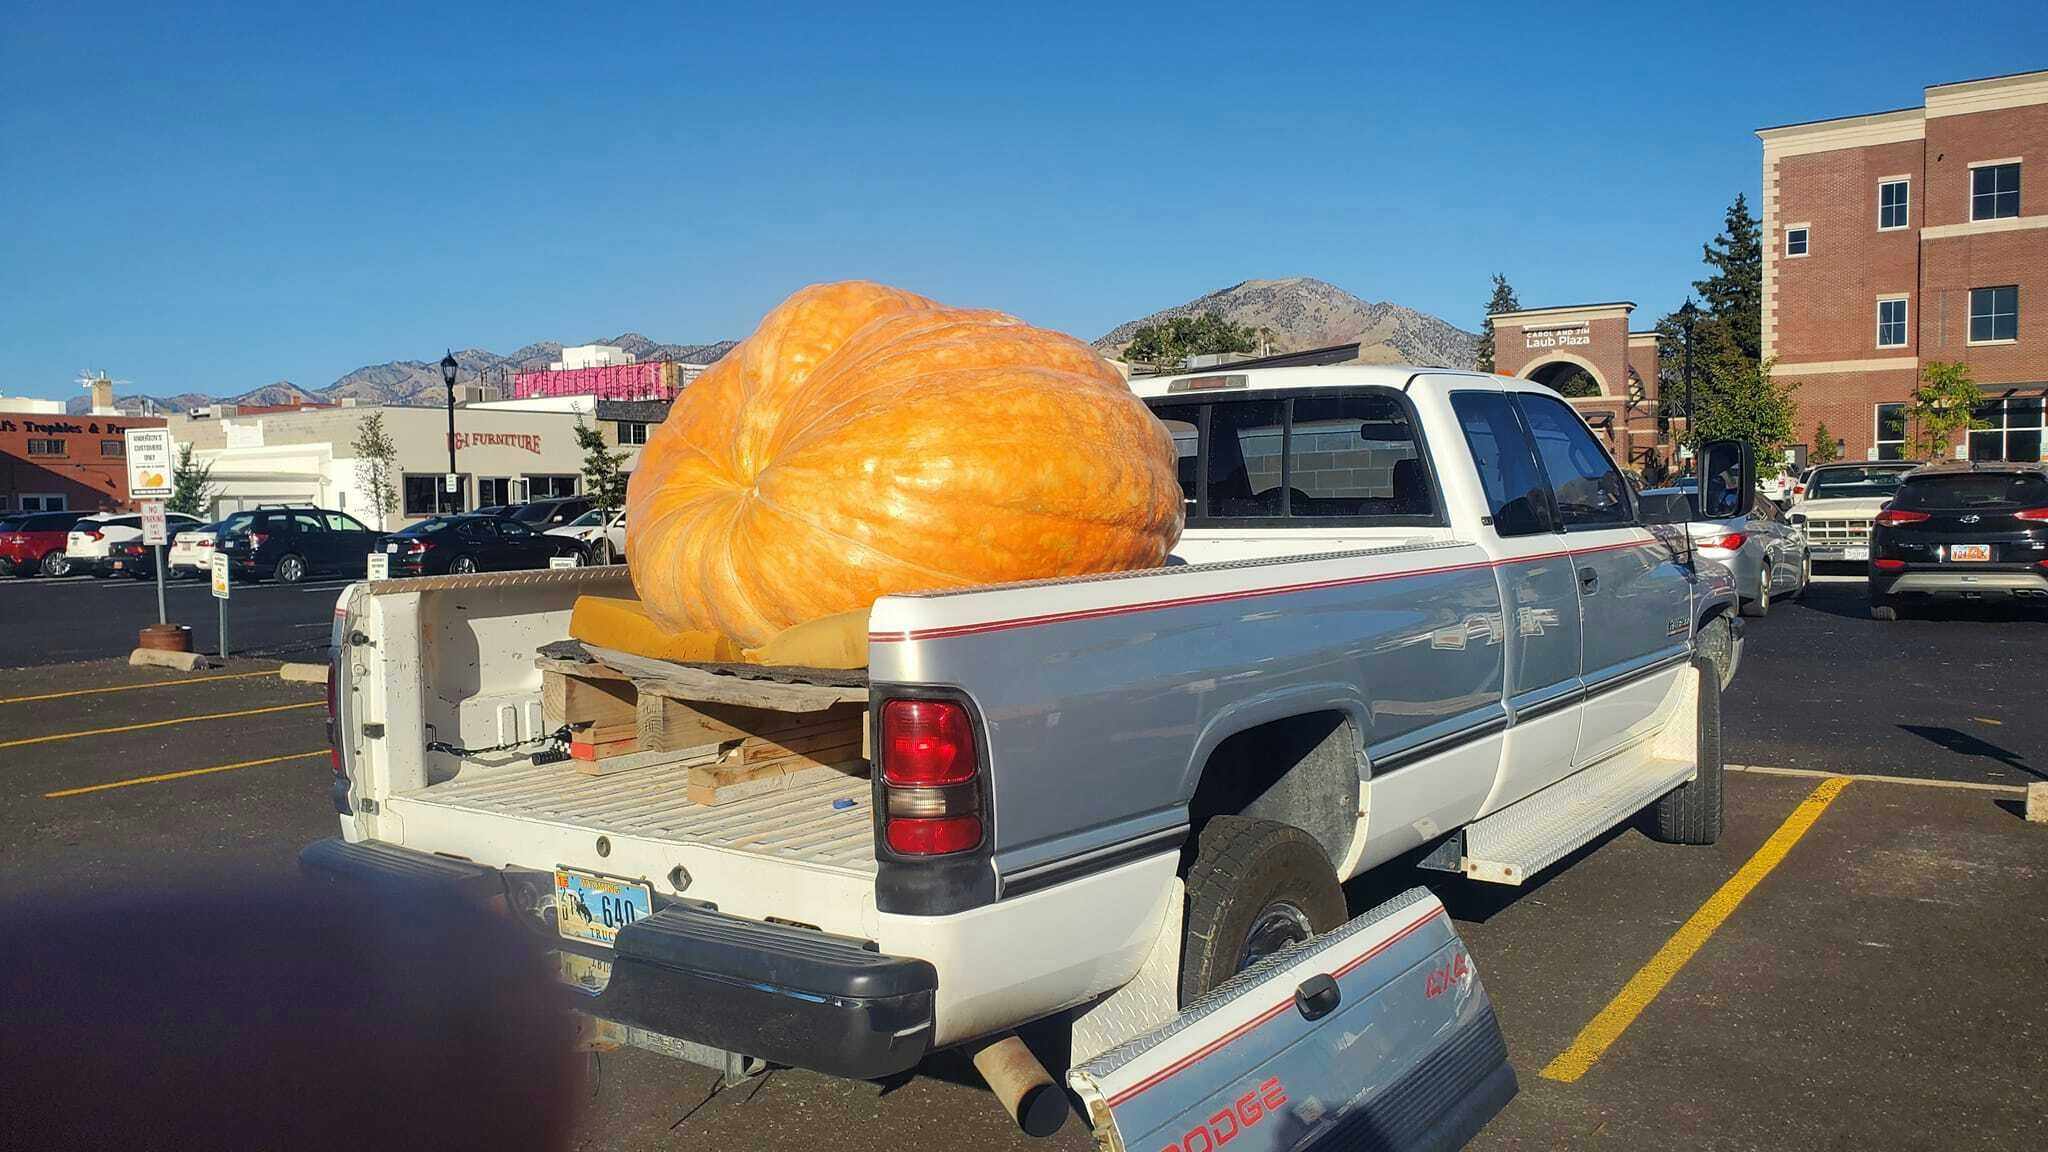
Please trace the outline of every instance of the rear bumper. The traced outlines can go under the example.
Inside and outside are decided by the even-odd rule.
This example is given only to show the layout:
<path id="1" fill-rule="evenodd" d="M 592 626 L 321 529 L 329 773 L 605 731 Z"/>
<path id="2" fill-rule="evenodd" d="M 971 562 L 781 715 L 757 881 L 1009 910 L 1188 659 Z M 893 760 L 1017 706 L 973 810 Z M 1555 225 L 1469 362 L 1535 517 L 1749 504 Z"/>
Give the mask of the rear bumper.
<path id="1" fill-rule="evenodd" d="M 1886 572 L 1872 569 L 1869 578 L 1872 595 L 1920 594 L 2013 596 L 2029 598 L 2048 597 L 2048 572 L 2037 567 L 1966 569 L 1955 566 L 1942 566 Z"/>
<path id="2" fill-rule="evenodd" d="M 875 1079 L 911 1069 L 930 1051 L 938 976 L 930 962 L 872 952 L 862 941 L 721 914 L 707 906 L 670 902 L 619 932 L 615 950 L 585 949 L 553 936 L 552 907 L 525 919 L 553 947 L 611 959 L 611 975 L 601 992 L 581 999 L 578 1009 L 618 1023 L 767 1060 L 848 1078 Z M 301 867 L 310 877 L 352 889 L 450 894 L 519 912 L 531 911 L 532 876 L 499 870 L 384 844 L 332 840 L 317 841 L 301 852 Z"/>

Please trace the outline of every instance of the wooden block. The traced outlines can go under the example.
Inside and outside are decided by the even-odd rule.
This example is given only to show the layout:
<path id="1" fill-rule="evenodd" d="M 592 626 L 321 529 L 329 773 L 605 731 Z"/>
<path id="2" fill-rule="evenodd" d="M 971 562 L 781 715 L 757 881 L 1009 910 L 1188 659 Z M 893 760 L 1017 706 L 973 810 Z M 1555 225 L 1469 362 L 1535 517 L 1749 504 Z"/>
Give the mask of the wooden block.
<path id="1" fill-rule="evenodd" d="M 859 761 L 839 765 L 791 760 L 768 766 L 718 765 L 695 766 L 689 769 L 685 795 L 693 804 L 715 806 L 754 796 L 840 777 L 860 775 Z"/>
<path id="2" fill-rule="evenodd" d="M 620 754 L 601 759 L 589 759 L 573 758 L 573 745 L 571 764 L 579 773 L 590 776 L 604 776 L 656 767 L 668 767 L 700 762 L 708 764 L 716 762 L 721 747 L 714 744 L 681 751 L 643 751 Z"/>
<path id="3" fill-rule="evenodd" d="M 628 755 L 640 751 L 636 740 L 630 739 L 600 742 L 572 739 L 569 745 L 571 759 L 581 762 L 599 762 Z"/>
<path id="4" fill-rule="evenodd" d="M 543 708 L 545 721 L 552 726 L 569 725 L 624 725 L 637 728 L 637 691 L 628 680 L 595 679 L 558 671 L 543 669 Z"/>
<path id="5" fill-rule="evenodd" d="M 710 742 L 774 736 L 855 723 L 857 716 L 866 712 L 862 704 L 842 704 L 826 710 L 797 712 L 706 702 L 687 702 L 643 692 L 638 705 L 638 729 L 642 747 L 649 750 L 687 748 Z"/>

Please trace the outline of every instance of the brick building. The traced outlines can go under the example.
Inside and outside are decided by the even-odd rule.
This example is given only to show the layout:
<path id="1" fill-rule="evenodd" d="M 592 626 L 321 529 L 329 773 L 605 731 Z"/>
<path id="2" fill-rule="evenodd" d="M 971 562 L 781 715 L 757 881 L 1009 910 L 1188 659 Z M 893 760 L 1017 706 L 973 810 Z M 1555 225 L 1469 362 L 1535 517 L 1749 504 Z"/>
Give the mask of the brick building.
<path id="1" fill-rule="evenodd" d="M 1822 420 L 1850 458 L 1907 459 L 1906 404 L 1923 363 L 1964 361 L 1989 401 L 1977 414 L 1990 427 L 1961 436 L 1949 447 L 1977 458 L 2041 460 L 2044 449 L 2044 391 L 2048 391 L 2048 71 L 1927 87 L 1920 107 L 1763 129 L 1763 353 L 1776 359 L 1775 376 L 1798 384 L 1796 430 L 1803 441 Z"/>
<path id="2" fill-rule="evenodd" d="M 0 410 L 0 512 L 54 510 L 79 511 L 133 510 L 128 500 L 124 430 L 131 428 L 162 427 L 165 420 L 111 414 L 69 415 L 30 408 L 26 410 Z"/>
<path id="3" fill-rule="evenodd" d="M 1671 463 L 1671 437 L 1658 423 L 1658 332 L 1629 330 L 1634 303 L 1620 301 L 1523 310 L 1492 314 L 1495 370 L 1502 374 L 1529 379 L 1564 392 L 1574 391 L 1573 382 L 1588 382 L 1596 392 L 1566 398 L 1602 437 L 1613 457 L 1644 475 L 1654 475 Z"/>

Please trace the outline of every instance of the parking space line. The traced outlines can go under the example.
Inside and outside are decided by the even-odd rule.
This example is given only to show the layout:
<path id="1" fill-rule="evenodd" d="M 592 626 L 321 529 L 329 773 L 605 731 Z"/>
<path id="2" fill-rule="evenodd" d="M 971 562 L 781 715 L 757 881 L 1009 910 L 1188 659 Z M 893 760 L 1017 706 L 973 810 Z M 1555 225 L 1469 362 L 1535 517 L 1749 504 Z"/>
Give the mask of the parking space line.
<path id="1" fill-rule="evenodd" d="M 327 755 L 329 750 L 322 750 L 271 757 L 209 767 L 164 773 L 49 792 L 44 794 L 45 799 L 61 798 L 108 790 L 169 781 L 197 776 Z"/>
<path id="2" fill-rule="evenodd" d="M 1538 1072 L 1543 1078 L 1569 1083 L 1578 1081 L 1661 992 L 1748 895 L 1782 860 L 1851 781 L 1847 776 L 1831 776 L 1814 789 L 1736 873 L 1716 891 L 1598 1013 L 1567 1048 Z"/>
<path id="3" fill-rule="evenodd" d="M 217 681 L 259 677 L 277 677 L 277 671 L 272 669 L 263 671 L 214 675 L 181 680 L 153 682 L 70 690 L 0 699 L 0 705 L 6 705 L 98 694 L 155 688 L 174 687 Z"/>
<path id="4" fill-rule="evenodd" d="M 1729 771 L 1778 776 L 1826 779 L 1841 778 L 1854 781 L 1991 792 L 2010 795 L 2025 796 L 2027 790 L 2024 785 L 2012 785 L 1930 778 L 1921 778 L 1879 774 L 1842 773 L 1819 770 L 1757 765 L 1728 764 L 1724 767 Z"/>
<path id="5" fill-rule="evenodd" d="M 233 718 L 325 706 L 325 700 L 320 700 L 209 714 L 165 719 L 84 731 L 32 737 L 0 742 L 0 749 L 119 733 L 203 721 Z"/>

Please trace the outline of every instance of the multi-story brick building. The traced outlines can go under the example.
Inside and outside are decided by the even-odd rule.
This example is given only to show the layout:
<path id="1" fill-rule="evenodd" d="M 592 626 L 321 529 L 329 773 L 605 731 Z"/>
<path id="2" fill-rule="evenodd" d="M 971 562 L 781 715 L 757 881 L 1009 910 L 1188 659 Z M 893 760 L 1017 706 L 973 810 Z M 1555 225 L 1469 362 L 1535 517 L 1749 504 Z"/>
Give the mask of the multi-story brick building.
<path id="1" fill-rule="evenodd" d="M 1988 401 L 1978 413 L 1987 428 L 1959 435 L 1950 447 L 1978 458 L 2043 459 L 2044 392 L 2048 392 L 2048 70 L 1927 87 L 1919 107 L 1763 129 L 1763 351 L 1780 379 L 1797 383 L 1798 435 L 1804 441 L 1822 421 L 1852 459 L 1909 457 L 1906 405 L 1923 365 L 1937 361 L 1965 362 Z"/>

